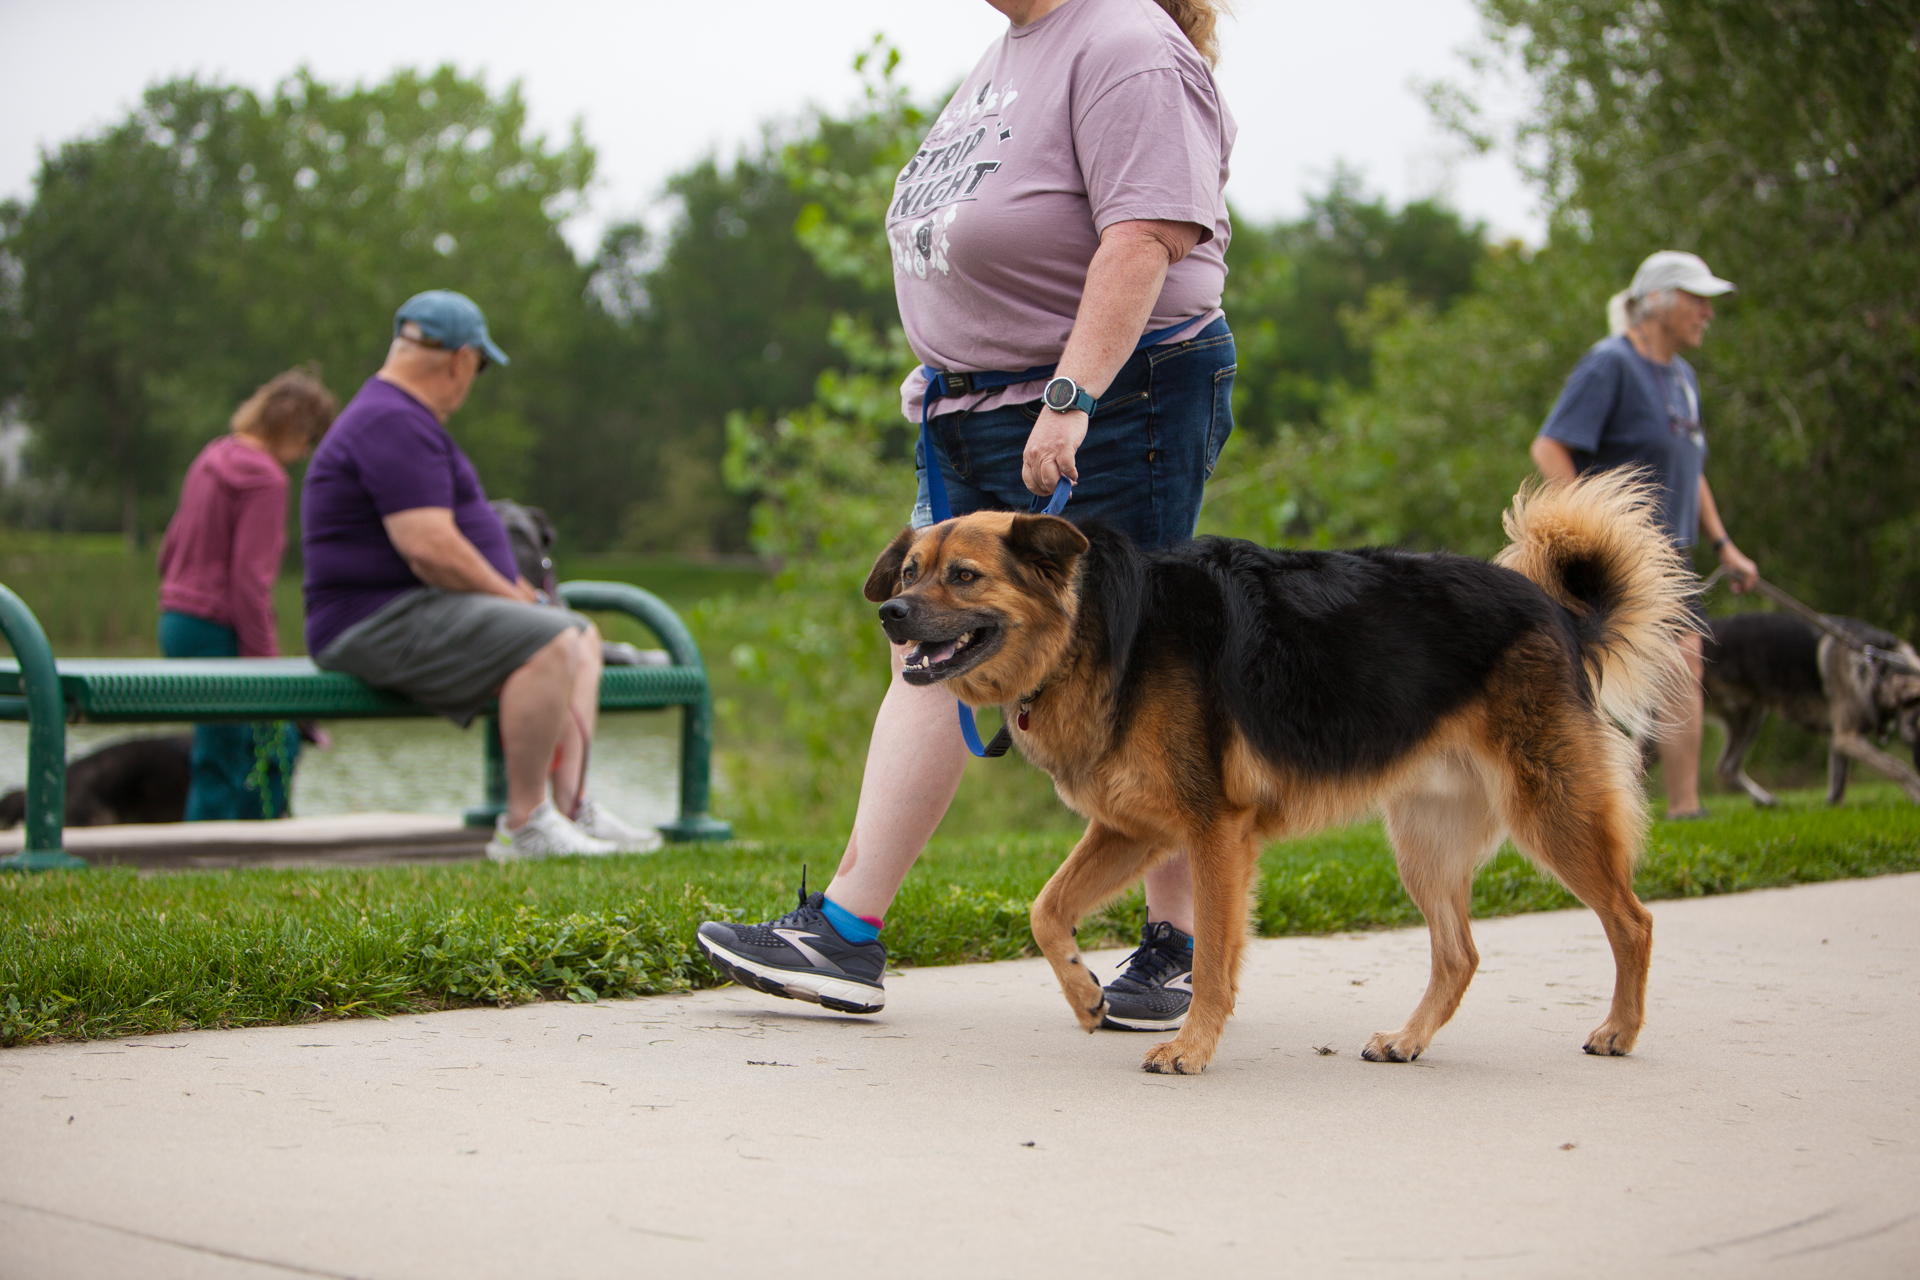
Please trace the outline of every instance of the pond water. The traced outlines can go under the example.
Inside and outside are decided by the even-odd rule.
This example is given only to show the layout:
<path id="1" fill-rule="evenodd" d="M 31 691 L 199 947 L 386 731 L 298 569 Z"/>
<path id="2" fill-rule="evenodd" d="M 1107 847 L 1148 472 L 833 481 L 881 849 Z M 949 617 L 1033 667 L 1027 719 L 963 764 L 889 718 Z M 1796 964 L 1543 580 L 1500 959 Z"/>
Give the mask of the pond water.
<path id="1" fill-rule="evenodd" d="M 326 725 L 334 744 L 324 752 L 308 747 L 301 756 L 294 783 L 293 810 L 299 816 L 376 811 L 456 815 L 482 800 L 483 772 L 481 721 L 465 732 L 445 720 L 337 720 Z M 616 814 L 642 827 L 668 821 L 677 816 L 680 712 L 676 709 L 657 713 L 623 713 L 602 718 L 590 761 L 589 792 Z M 66 733 L 69 759 L 115 740 L 188 731 L 185 725 L 69 725 Z M 0 793 L 22 786 L 25 777 L 28 730 L 23 722 L 0 723 Z"/>

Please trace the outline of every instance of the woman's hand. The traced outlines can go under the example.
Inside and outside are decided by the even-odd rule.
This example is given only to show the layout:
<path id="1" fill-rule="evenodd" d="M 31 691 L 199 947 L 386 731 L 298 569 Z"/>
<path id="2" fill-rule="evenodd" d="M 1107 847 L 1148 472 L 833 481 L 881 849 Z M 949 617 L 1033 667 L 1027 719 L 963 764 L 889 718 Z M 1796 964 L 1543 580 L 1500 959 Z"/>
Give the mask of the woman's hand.
<path id="1" fill-rule="evenodd" d="M 1077 484 L 1079 480 L 1075 456 L 1089 429 L 1088 416 L 1084 411 L 1076 410 L 1063 413 L 1044 407 L 1030 434 L 1024 451 L 1022 477 L 1029 491 L 1044 497 L 1052 494 L 1062 476 Z"/>
<path id="2" fill-rule="evenodd" d="M 1056 370 L 1095 396 L 1102 395 L 1135 349 L 1163 287 L 1169 266 L 1185 257 L 1201 240 L 1205 229 L 1193 223 L 1133 219 L 1108 225 L 1090 265 L 1075 324 Z M 1023 481 L 1030 492 L 1049 497 L 1062 475 L 1078 484 L 1075 456 L 1088 431 L 1087 414 L 1079 411 L 1064 414 L 1042 408 L 1023 454 Z"/>
<path id="3" fill-rule="evenodd" d="M 1718 551 L 1719 560 L 1727 574 L 1729 582 L 1734 592 L 1743 593 L 1754 589 L 1759 579 L 1758 566 L 1729 540 L 1722 543 Z"/>

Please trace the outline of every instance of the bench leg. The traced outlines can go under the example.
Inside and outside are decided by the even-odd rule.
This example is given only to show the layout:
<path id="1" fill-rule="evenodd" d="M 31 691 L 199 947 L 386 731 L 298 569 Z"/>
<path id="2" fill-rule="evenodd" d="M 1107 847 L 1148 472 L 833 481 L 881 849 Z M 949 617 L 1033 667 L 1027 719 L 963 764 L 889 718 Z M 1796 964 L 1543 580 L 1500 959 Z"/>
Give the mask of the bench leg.
<path id="1" fill-rule="evenodd" d="M 491 828 L 495 826 L 500 815 L 507 811 L 507 787 L 506 762 L 500 734 L 498 714 L 485 717 L 483 728 L 484 776 L 484 799 L 482 804 L 465 811 L 464 819 L 466 826 Z"/>
<path id="2" fill-rule="evenodd" d="M 13 592 L 0 585 L 0 629 L 18 659 L 29 721 L 27 800 L 24 849 L 21 853 L 0 859 L 0 870 L 24 871 L 87 868 L 88 863 L 63 851 L 63 830 L 65 799 L 65 706 L 51 649 L 35 616 Z"/>
<path id="3" fill-rule="evenodd" d="M 681 765 L 680 812 L 676 820 L 658 827 L 668 840 L 677 842 L 730 840 L 733 836 L 730 825 L 709 815 L 713 717 L 710 693 L 703 691 L 698 702 L 683 706 Z"/>

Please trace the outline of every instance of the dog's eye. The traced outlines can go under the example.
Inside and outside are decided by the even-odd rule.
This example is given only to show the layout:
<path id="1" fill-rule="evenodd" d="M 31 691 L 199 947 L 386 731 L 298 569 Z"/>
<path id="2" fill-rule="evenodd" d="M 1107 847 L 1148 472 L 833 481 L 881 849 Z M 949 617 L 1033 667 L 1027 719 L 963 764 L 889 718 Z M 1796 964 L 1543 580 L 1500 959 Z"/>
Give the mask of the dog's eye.
<path id="1" fill-rule="evenodd" d="M 974 571 L 962 569 L 955 573 L 955 580 L 961 583 L 970 583 L 975 580 L 978 575 Z"/>
<path id="2" fill-rule="evenodd" d="M 910 565 L 902 569 L 901 578 L 903 585 L 910 585 L 915 579 L 917 575 L 914 567 Z"/>

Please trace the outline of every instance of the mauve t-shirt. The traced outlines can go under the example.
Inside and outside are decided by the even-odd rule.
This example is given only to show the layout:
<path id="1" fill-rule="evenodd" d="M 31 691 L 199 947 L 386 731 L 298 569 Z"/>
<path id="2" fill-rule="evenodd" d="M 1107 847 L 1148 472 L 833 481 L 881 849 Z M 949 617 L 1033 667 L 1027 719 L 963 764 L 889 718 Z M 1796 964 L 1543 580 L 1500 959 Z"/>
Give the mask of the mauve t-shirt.
<path id="1" fill-rule="evenodd" d="M 404 390 L 377 377 L 368 380 L 327 431 L 308 466 L 303 487 L 301 515 L 307 652 L 318 655 L 339 635 L 403 593 L 423 586 L 391 543 L 381 520 L 394 512 L 427 507 L 450 508 L 458 528 L 496 570 L 510 581 L 518 576 L 507 533 L 489 504 L 474 467 L 430 410 Z"/>
<path id="2" fill-rule="evenodd" d="M 1025 28 L 1011 28 L 989 49 L 936 120 L 915 156 L 900 173 L 886 220 L 899 307 L 908 340 L 923 364 L 954 371 L 1017 370 L 1058 361 L 1072 329 L 1090 264 L 1106 226 L 1129 219 L 1194 222 L 1204 230 L 1199 247 L 1171 268 L 1146 328 L 1149 333 L 1192 320 L 1171 341 L 1219 315 L 1230 226 L 1223 193 L 1236 126 L 1217 91 L 1208 65 L 1155 0 L 1070 0 Z M 1037 398 L 1043 384 L 1027 383 L 978 399 L 942 402 L 941 409 L 986 407 Z M 917 419 L 924 379 L 917 369 L 902 386 L 904 413 Z"/>

